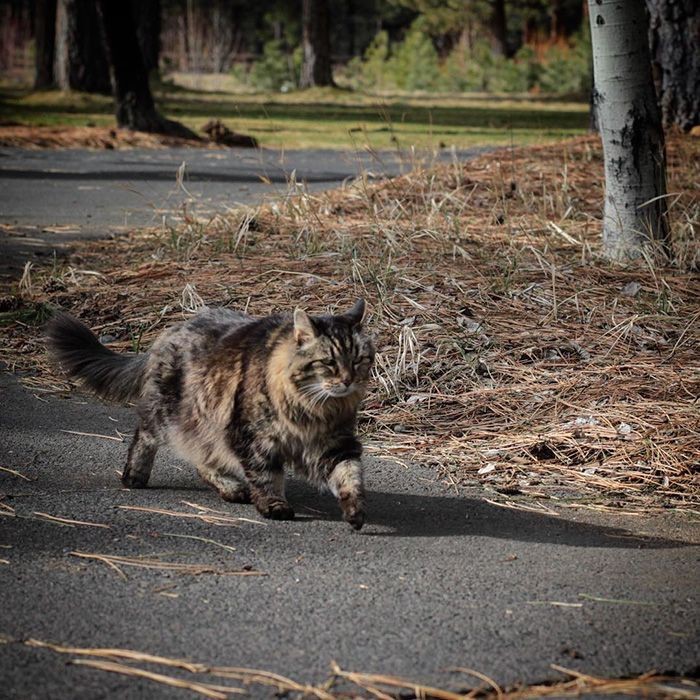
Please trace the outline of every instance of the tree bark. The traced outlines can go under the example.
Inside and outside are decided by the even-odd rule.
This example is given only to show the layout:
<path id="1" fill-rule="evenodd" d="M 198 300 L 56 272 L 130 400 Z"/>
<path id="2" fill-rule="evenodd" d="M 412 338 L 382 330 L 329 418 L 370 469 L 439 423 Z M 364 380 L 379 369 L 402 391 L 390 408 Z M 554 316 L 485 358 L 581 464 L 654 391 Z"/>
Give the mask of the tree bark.
<path id="1" fill-rule="evenodd" d="M 700 124 L 700 4 L 695 0 L 647 0 L 650 17 L 649 38 L 656 85 L 661 107 L 664 126 L 676 125 L 687 132 L 694 126 Z"/>
<path id="2" fill-rule="evenodd" d="M 490 22 L 491 34 L 491 46 L 493 51 L 499 55 L 504 56 L 508 56 L 506 15 L 505 0 L 493 0 Z"/>
<path id="3" fill-rule="evenodd" d="M 54 65 L 56 18 L 56 0 L 37 0 L 35 7 L 34 23 L 35 41 L 35 66 L 34 89 L 44 89 L 55 86 Z"/>
<path id="4" fill-rule="evenodd" d="M 333 86 L 330 50 L 328 0 L 302 0 L 302 16 L 303 34 L 302 38 L 303 58 L 300 81 L 300 87 L 305 88 L 316 86 Z"/>
<path id="5" fill-rule="evenodd" d="M 55 36 L 56 46 L 55 75 L 58 86 L 65 90 L 77 90 L 90 93 L 111 94 L 111 88 L 108 64 L 101 35 L 97 29 L 99 25 L 95 3 L 90 0 L 58 0 L 56 15 L 56 29 Z"/>
<path id="6" fill-rule="evenodd" d="M 137 38 L 145 68 L 149 76 L 158 71 L 160 54 L 161 14 L 161 0 L 131 0 L 131 6 L 136 26 Z"/>
<path id="7" fill-rule="evenodd" d="M 666 212 L 665 153 L 663 132 L 652 78 L 647 35 L 647 24 L 644 5 L 637 0 L 618 0 L 606 3 L 602 0 L 588 0 L 593 50 L 595 98 L 605 160 L 605 197 L 603 231 L 603 249 L 606 256 L 614 260 L 632 259 L 640 255 L 644 246 L 654 240 L 665 246 L 668 239 Z"/>
<path id="8" fill-rule="evenodd" d="M 111 68 L 117 126 L 133 130 L 160 133 L 188 138 L 198 139 L 196 134 L 177 122 L 166 120 L 156 110 L 138 42 L 135 24 L 129 3 L 124 3 L 119 0 L 98 0 L 97 3 Z"/>

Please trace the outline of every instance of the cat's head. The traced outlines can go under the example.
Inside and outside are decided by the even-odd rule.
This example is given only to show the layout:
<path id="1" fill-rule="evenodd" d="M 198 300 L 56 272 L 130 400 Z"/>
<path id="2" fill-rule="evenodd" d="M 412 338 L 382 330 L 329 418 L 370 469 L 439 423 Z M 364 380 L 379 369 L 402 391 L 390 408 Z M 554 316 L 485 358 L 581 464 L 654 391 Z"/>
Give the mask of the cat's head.
<path id="1" fill-rule="evenodd" d="M 363 330 L 362 323 L 365 307 L 364 299 L 358 299 L 352 309 L 341 315 L 311 316 L 299 308 L 294 312 L 294 351 L 291 363 L 291 377 L 297 388 L 311 403 L 323 404 L 336 399 L 355 397 L 360 398 L 364 394 L 374 359 L 375 350 L 371 339 Z"/>

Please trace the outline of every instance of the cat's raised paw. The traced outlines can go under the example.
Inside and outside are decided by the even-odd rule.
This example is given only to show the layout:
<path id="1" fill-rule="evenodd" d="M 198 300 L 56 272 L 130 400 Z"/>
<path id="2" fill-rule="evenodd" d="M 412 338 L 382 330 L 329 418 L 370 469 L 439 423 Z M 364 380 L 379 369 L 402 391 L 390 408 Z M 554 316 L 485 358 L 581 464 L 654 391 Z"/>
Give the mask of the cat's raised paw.
<path id="1" fill-rule="evenodd" d="M 350 524 L 355 530 L 359 531 L 363 527 L 365 520 L 365 513 L 363 509 L 358 507 L 343 510 L 343 519 Z"/>

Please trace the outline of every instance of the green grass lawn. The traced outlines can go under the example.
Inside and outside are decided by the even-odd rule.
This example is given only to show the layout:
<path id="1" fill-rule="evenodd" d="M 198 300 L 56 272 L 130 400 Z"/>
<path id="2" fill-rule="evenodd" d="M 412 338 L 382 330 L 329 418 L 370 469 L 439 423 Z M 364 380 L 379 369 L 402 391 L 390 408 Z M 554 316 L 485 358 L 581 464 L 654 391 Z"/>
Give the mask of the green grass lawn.
<path id="1" fill-rule="evenodd" d="M 588 104 L 535 98 L 485 95 L 408 95 L 370 96 L 342 90 L 318 89 L 288 93 L 243 93 L 224 91 L 205 92 L 166 84 L 157 86 L 155 93 L 159 108 L 167 117 L 178 120 L 198 132 L 208 119 L 220 118 L 233 130 L 255 136 L 263 146 L 289 149 L 310 147 L 343 148 L 409 148 L 466 147 L 483 144 L 513 144 L 541 143 L 584 133 L 588 124 Z M 27 89 L 0 87 L 0 124 L 95 126 L 114 125 L 111 97 L 54 91 L 34 92 Z"/>

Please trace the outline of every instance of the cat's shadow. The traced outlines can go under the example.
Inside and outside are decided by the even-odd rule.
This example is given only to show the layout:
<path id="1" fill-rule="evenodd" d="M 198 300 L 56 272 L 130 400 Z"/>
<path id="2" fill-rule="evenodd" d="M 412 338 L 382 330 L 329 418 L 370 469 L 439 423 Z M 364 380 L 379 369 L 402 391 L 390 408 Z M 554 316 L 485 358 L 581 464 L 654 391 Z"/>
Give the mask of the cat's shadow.
<path id="1" fill-rule="evenodd" d="M 394 493 L 369 489 L 367 495 L 367 522 L 360 535 L 374 537 L 485 537 L 528 542 L 549 543 L 567 546 L 636 549 L 655 549 L 694 546 L 695 543 L 636 534 L 621 527 L 599 525 L 567 519 L 566 515 L 555 516 L 492 505 L 483 499 L 445 495 L 427 495 Z M 289 485 L 288 494 L 300 520 L 340 520 L 339 508 L 332 496 L 320 494 L 302 482 L 293 481 Z"/>

